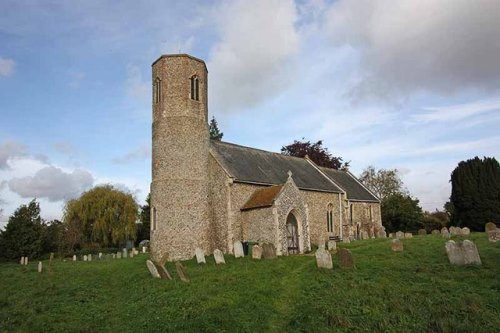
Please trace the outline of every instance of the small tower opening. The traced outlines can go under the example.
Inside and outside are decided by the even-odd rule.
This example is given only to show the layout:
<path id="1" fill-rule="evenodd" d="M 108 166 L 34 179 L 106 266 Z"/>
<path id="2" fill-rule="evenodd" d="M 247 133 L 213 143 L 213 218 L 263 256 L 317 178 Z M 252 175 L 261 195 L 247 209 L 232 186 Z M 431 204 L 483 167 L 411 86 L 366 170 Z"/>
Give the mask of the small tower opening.
<path id="1" fill-rule="evenodd" d="M 199 80 L 197 76 L 195 75 L 193 75 L 190 79 L 191 90 L 190 94 L 190 98 L 193 100 L 199 101 Z"/>
<path id="2" fill-rule="evenodd" d="M 160 103 L 161 97 L 161 80 L 158 78 L 156 78 L 153 85 L 153 100 L 154 104 L 156 104 Z"/>
<path id="3" fill-rule="evenodd" d="M 327 209 L 327 230 L 328 232 L 332 232 L 334 231 L 333 224 L 333 206 L 332 204 L 328 204 Z"/>

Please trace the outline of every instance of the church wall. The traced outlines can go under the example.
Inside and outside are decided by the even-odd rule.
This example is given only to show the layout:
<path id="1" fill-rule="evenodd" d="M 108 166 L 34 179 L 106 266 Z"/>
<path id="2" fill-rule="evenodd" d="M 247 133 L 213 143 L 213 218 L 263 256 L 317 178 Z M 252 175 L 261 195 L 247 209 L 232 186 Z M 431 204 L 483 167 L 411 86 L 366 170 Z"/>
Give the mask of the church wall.
<path id="1" fill-rule="evenodd" d="M 379 203 L 363 202 L 356 202 L 350 201 L 352 216 L 352 228 L 354 237 L 358 239 L 357 230 L 357 225 L 359 225 L 359 231 L 365 231 L 368 233 L 369 237 L 376 236 L 376 232 L 382 227 L 380 205 Z"/>
<path id="2" fill-rule="evenodd" d="M 259 243 L 264 242 L 276 244 L 277 227 L 274 220 L 273 209 L 271 206 L 266 208 L 254 209 L 242 212 L 241 216 L 242 218 L 242 239 L 245 241 L 257 242 Z"/>
<path id="3" fill-rule="evenodd" d="M 309 215 L 310 237 L 311 243 L 316 245 L 320 243 L 328 240 L 327 217 L 327 206 L 331 203 L 333 207 L 334 236 L 340 236 L 340 217 L 339 198 L 340 194 L 332 193 L 309 191 L 301 191 L 305 198 L 308 207 Z"/>
<path id="4" fill-rule="evenodd" d="M 210 241 L 213 250 L 218 249 L 226 253 L 229 251 L 228 246 L 229 221 L 228 208 L 230 179 L 211 154 L 209 157 L 209 180 L 210 184 L 209 189 L 210 214 L 211 222 L 209 236 Z"/>

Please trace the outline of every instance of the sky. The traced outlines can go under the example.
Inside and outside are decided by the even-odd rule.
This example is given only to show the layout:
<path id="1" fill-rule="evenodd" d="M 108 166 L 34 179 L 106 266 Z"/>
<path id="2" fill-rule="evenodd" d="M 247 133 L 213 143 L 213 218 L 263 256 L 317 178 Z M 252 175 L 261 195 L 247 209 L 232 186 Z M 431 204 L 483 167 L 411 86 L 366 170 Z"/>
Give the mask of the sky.
<path id="1" fill-rule="evenodd" d="M 102 0 L 0 0 L 0 206 L 2 210 L 0 227 L 17 208 L 35 198 L 40 202 L 42 217 L 47 220 L 61 219 L 66 201 L 99 184 L 110 184 L 130 192 L 142 204 L 149 191 L 151 176 L 151 64 L 162 54 L 188 53 L 205 61 L 209 71 L 209 114 L 217 119 L 224 141 L 274 151 L 296 140 L 322 140 L 332 154 L 350 162 L 350 170 L 357 176 L 370 164 L 376 168 L 397 169 L 409 193 L 418 199 L 425 210 L 441 209 L 450 196 L 450 174 L 460 161 L 479 156 L 500 157 L 500 1 L 486 0 L 337 0 L 168 1 Z"/>

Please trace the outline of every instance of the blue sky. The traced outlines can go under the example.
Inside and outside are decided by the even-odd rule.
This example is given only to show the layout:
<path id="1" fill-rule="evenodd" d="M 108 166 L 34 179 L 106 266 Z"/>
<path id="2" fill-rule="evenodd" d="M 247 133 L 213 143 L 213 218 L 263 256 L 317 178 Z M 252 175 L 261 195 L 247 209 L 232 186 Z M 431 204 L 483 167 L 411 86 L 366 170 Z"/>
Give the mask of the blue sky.
<path id="1" fill-rule="evenodd" d="M 459 161 L 477 156 L 500 156 L 500 2 L 452 0 L 293 1 L 289 0 L 220 1 L 54 1 L 0 0 L 0 201 L 3 223 L 19 205 L 37 197 L 41 203 L 42 215 L 45 219 L 61 218 L 64 202 L 97 184 L 110 183 L 132 192 L 141 204 L 147 195 L 150 181 L 151 103 L 151 63 L 164 53 L 188 53 L 205 60 L 209 71 L 209 113 L 216 117 L 227 141 L 275 151 L 296 139 L 322 140 L 333 154 L 351 162 L 351 171 L 357 175 L 370 164 L 378 168 L 397 168 L 409 192 L 418 198 L 425 210 L 440 209 L 450 194 L 449 175 Z"/>

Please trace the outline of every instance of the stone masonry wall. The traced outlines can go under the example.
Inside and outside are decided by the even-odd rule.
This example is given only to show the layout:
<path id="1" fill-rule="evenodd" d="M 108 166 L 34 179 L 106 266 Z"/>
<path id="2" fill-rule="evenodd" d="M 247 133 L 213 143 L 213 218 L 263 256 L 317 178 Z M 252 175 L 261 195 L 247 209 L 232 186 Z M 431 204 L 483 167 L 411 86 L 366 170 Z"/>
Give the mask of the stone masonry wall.
<path id="1" fill-rule="evenodd" d="M 370 237 L 375 236 L 376 231 L 382 226 L 381 218 L 380 203 L 362 202 L 355 202 L 351 201 L 349 205 L 352 205 L 352 228 L 354 237 L 358 237 L 357 232 L 357 225 L 359 225 L 359 231 L 366 231 Z"/>
<path id="2" fill-rule="evenodd" d="M 242 212 L 243 228 L 243 232 L 242 234 L 243 240 L 254 242 L 264 242 L 276 244 L 277 227 L 274 219 L 272 206 L 271 207 L 263 208 L 248 210 Z"/>
<path id="3" fill-rule="evenodd" d="M 334 235 L 340 236 L 340 229 L 339 194 L 335 193 L 331 193 L 310 191 L 300 191 L 304 194 L 305 200 L 308 206 L 309 216 L 310 238 L 312 244 L 319 244 L 320 242 L 324 242 L 328 240 L 329 235 L 327 227 L 327 208 L 329 204 L 333 204 L 333 213 Z M 345 223 L 345 216 L 343 216 L 343 223 Z"/>
<path id="4" fill-rule="evenodd" d="M 210 207 L 209 207 L 211 222 L 209 237 L 211 239 L 213 249 L 219 249 L 225 253 L 229 253 L 228 242 L 229 221 L 228 208 L 230 179 L 219 164 L 217 162 L 214 157 L 210 155 L 209 160 L 209 176 L 210 184 L 209 197 Z"/>

